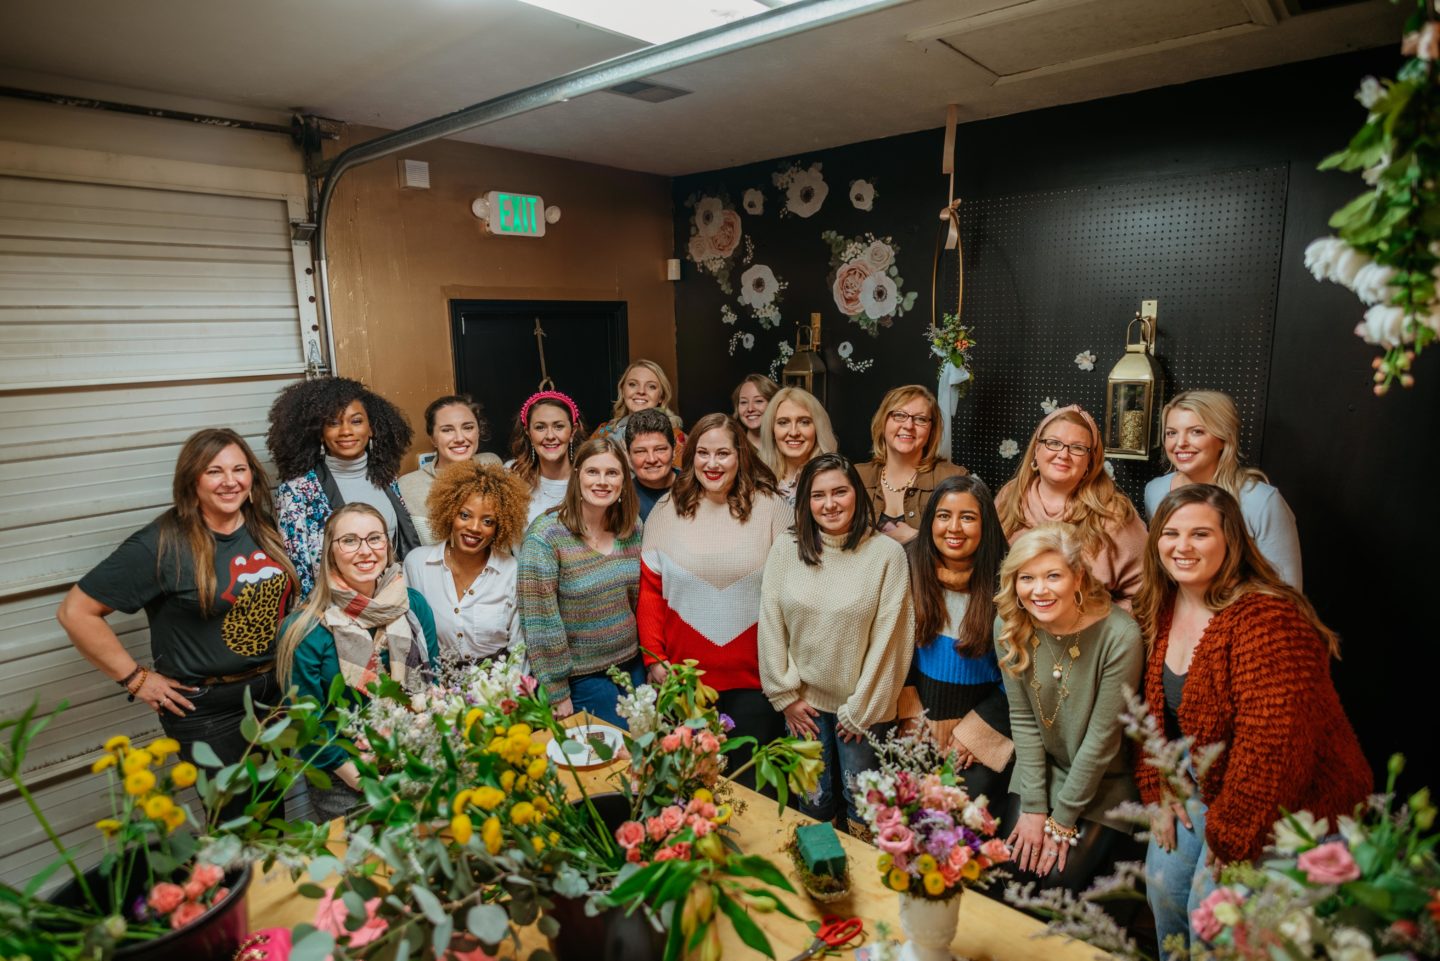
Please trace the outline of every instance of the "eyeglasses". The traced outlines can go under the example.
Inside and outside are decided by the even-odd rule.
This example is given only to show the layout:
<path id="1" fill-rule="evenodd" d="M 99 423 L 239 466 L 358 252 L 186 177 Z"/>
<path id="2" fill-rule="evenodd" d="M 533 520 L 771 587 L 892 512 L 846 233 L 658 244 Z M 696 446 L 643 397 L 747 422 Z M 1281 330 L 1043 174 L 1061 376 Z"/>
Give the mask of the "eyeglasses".
<path id="1" fill-rule="evenodd" d="M 1067 444 L 1057 438 L 1041 438 L 1038 443 L 1051 452 L 1058 453 L 1066 448 L 1073 457 L 1088 457 L 1092 451 L 1091 447 L 1079 443 Z"/>
<path id="2" fill-rule="evenodd" d="M 912 423 L 916 427 L 927 427 L 931 425 L 932 419 L 930 416 L 921 414 L 911 414 L 904 411 L 896 410 L 888 413 L 888 419 L 893 423 L 897 425 L 902 425 L 908 422 Z"/>
<path id="3" fill-rule="evenodd" d="M 369 547 L 374 552 L 379 553 L 388 548 L 389 540 L 386 534 L 379 532 L 375 532 L 363 538 L 350 533 L 336 538 L 334 542 L 342 553 L 352 554 L 358 551 L 362 543 Z"/>

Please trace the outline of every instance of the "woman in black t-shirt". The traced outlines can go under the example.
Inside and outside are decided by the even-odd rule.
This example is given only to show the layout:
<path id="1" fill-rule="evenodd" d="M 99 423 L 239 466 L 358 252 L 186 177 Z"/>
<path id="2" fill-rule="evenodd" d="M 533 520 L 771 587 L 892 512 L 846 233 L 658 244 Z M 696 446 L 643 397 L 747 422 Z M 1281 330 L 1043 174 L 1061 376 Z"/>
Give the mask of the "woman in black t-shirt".
<path id="1" fill-rule="evenodd" d="M 296 576 L 275 523 L 269 481 L 247 443 L 231 429 L 201 430 L 186 441 L 176 462 L 172 508 L 131 536 L 68 592 L 56 615 L 74 645 L 97 668 L 158 714 L 165 733 L 179 741 L 188 759 L 196 742 L 205 741 L 226 764 L 242 760 L 247 742 L 239 732 L 247 689 L 256 704 L 276 704 L 280 699 L 273 672 L 275 636 L 296 589 Z M 104 619 L 116 609 L 132 613 L 144 607 L 149 622 L 152 667 L 140 666 Z"/>

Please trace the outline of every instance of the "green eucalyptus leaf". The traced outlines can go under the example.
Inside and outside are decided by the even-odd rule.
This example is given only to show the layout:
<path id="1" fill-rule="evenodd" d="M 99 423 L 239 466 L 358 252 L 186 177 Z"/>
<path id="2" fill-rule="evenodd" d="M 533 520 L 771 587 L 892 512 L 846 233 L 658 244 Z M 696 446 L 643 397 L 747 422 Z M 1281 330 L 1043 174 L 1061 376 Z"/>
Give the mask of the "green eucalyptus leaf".
<path id="1" fill-rule="evenodd" d="M 328 773 L 313 767 L 306 767 L 304 770 L 304 777 L 310 784 L 321 790 L 327 790 L 331 788 L 333 784 L 332 780 Z"/>
<path id="2" fill-rule="evenodd" d="M 560 933 L 561 925 L 552 915 L 545 914 L 540 917 L 537 923 L 537 927 L 541 934 L 549 938 L 554 938 Z"/>
<path id="3" fill-rule="evenodd" d="M 262 744 L 273 744 L 284 732 L 288 730 L 291 722 L 289 717 L 282 717 L 281 719 L 265 728 L 260 734 L 259 741 Z"/>
<path id="4" fill-rule="evenodd" d="M 453 920 L 446 915 L 440 922 L 436 923 L 431 936 L 431 945 L 437 958 L 444 958 L 450 946 L 453 934 Z"/>
<path id="5" fill-rule="evenodd" d="M 467 929 L 476 937 L 487 945 L 497 945 L 505 938 L 509 931 L 509 917 L 503 908 L 495 904 L 483 904 L 471 908 L 467 914 L 466 923 Z"/>
<path id="6" fill-rule="evenodd" d="M 288 961 L 322 961 L 334 952 L 334 937 L 330 934 L 307 925 L 301 927 L 310 928 L 303 936 L 299 934 L 300 928 L 295 929 L 297 936 L 292 945 Z"/>
<path id="7" fill-rule="evenodd" d="M 296 891 L 306 898 L 317 899 L 325 898 L 326 890 L 318 885 L 310 882 L 301 882 L 297 887 Z"/>
<path id="8" fill-rule="evenodd" d="M 412 888 L 412 896 L 426 918 L 434 924 L 439 924 L 446 916 L 443 906 L 437 897 L 426 888 L 417 886 Z"/>
<path id="9" fill-rule="evenodd" d="M 261 732 L 260 724 L 253 715 L 247 713 L 247 717 L 243 718 L 240 724 L 240 732 L 247 742 L 254 742 L 259 739 Z M 249 688 L 245 688 L 245 695 L 249 697 Z"/>
<path id="10" fill-rule="evenodd" d="M 192 749 L 192 756 L 196 764 L 208 768 L 224 768 L 224 764 L 209 745 L 204 742 L 196 742 Z"/>

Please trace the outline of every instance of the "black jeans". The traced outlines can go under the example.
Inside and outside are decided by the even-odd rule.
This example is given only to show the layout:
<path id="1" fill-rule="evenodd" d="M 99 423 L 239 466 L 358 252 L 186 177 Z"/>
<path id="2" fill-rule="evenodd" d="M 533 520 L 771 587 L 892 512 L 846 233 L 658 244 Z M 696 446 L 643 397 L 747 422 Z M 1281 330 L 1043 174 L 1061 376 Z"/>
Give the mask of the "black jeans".
<path id="1" fill-rule="evenodd" d="M 280 703 L 281 694 L 272 672 L 266 673 L 247 680 L 201 688 L 198 692 L 186 694 L 196 708 L 182 717 L 166 711 L 159 717 L 165 734 L 181 743 L 181 757 L 194 763 L 194 744 L 205 742 L 225 765 L 242 762 L 247 753 L 248 741 L 240 732 L 240 726 L 245 716 L 244 693 L 248 688 L 259 718 L 265 715 L 263 707 Z M 241 815 L 249 799 L 247 792 L 232 799 L 220 812 L 219 823 Z"/>
<path id="2" fill-rule="evenodd" d="M 728 737 L 752 736 L 762 746 L 785 734 L 784 715 L 774 709 L 762 691 L 753 689 L 733 689 L 718 692 L 717 710 L 731 719 L 735 725 Z M 749 762 L 754 750 L 747 745 L 725 755 L 727 771 L 734 771 Z M 756 785 L 755 769 L 751 768 L 740 775 L 735 782 L 753 790 Z M 774 796 L 774 791 L 766 790 L 767 796 Z"/>
<path id="3" fill-rule="evenodd" d="M 1022 884 L 1034 882 L 1037 890 L 1062 888 L 1079 895 L 1098 877 L 1112 873 L 1118 861 L 1144 860 L 1146 847 L 1129 834 L 1082 818 L 1079 823 L 1081 833 L 1078 844 L 1067 851 L 1066 867 L 1063 872 L 1052 871 L 1044 877 L 1021 870 L 1016 865 L 1007 865 L 1012 874 L 1012 880 Z M 1017 822 L 1022 809 L 1019 795 L 1010 794 L 998 836 L 1006 838 Z M 1110 911 L 1123 923 L 1128 923 L 1128 916 L 1134 914 L 1127 902 L 1124 909 Z"/>

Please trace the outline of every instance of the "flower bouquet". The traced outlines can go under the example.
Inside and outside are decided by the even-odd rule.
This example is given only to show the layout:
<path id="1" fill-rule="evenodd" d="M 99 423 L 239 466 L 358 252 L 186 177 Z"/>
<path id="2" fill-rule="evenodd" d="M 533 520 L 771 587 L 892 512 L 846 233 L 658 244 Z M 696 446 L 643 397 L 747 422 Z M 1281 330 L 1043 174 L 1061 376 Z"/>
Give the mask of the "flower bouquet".
<path id="1" fill-rule="evenodd" d="M 972 329 L 963 325 L 957 315 L 947 313 L 942 316 L 940 324 L 929 326 L 924 334 L 931 345 L 931 353 L 938 358 L 942 369 L 947 364 L 963 374 L 961 388 L 962 392 L 968 389 L 969 383 L 973 380 L 972 359 L 971 353 L 976 344 Z"/>

